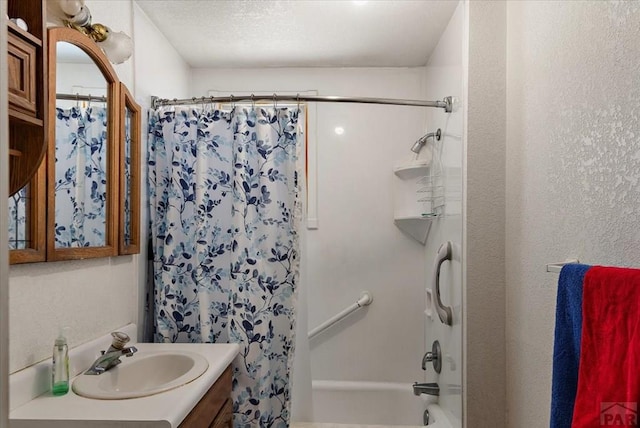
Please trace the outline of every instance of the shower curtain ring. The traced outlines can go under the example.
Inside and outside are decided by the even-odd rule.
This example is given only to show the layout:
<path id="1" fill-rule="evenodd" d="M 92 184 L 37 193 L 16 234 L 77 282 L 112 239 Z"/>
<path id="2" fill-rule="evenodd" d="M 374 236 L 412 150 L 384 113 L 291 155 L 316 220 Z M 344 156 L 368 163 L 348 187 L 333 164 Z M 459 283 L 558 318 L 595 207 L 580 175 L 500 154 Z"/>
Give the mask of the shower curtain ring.
<path id="1" fill-rule="evenodd" d="M 76 95 L 76 108 L 78 109 L 80 108 L 79 97 L 79 93 L 74 94 Z"/>
<path id="2" fill-rule="evenodd" d="M 252 111 L 253 110 L 255 110 L 255 96 L 252 92 L 250 99 L 251 98 Z"/>
<path id="3" fill-rule="evenodd" d="M 297 104 L 297 108 L 299 111 L 300 107 L 300 95 L 298 92 L 296 96 Z"/>
<path id="4" fill-rule="evenodd" d="M 234 108 L 235 110 L 235 104 L 234 95 L 232 94 L 230 94 L 230 102 L 233 110 Z"/>
<path id="5" fill-rule="evenodd" d="M 87 108 L 91 108 L 91 100 L 92 98 L 90 92 L 88 95 L 88 99 Z"/>
<path id="6" fill-rule="evenodd" d="M 276 93 L 273 93 L 273 99 L 274 109 L 277 109 L 277 97 Z"/>

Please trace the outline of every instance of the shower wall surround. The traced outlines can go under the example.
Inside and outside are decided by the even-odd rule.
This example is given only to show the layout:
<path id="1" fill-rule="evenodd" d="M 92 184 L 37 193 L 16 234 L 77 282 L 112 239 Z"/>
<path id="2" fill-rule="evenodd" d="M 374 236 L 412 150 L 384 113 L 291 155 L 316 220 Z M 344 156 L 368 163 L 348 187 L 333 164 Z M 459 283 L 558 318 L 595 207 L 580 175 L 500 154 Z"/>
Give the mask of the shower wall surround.
<path id="1" fill-rule="evenodd" d="M 441 286 L 444 304 L 454 308 L 454 321 L 452 327 L 442 324 L 434 310 L 433 317 L 423 317 L 425 327 L 424 352 L 431 351 L 433 341 L 438 339 L 447 358 L 443 363 L 441 375 L 437 375 L 429 364 L 420 381 L 437 382 L 440 386 L 439 403 L 448 415 L 454 427 L 461 427 L 462 415 L 462 301 L 462 263 L 461 259 L 463 222 L 462 215 L 462 179 L 464 119 L 464 111 L 460 109 L 450 114 L 434 109 L 426 109 L 426 133 L 441 127 L 443 136 L 441 141 L 443 180 L 445 187 L 445 203 L 444 214 L 433 222 L 424 251 L 423 262 L 427 270 L 427 280 L 423 286 L 431 291 L 432 272 L 436 255 L 441 244 L 450 240 L 453 244 L 453 260 L 442 265 Z M 421 99 L 440 99 L 449 94 L 455 95 L 462 104 L 464 97 L 464 74 L 463 51 L 464 20 L 465 12 L 464 3 L 460 3 L 453 15 L 437 46 L 428 61 L 424 71 L 424 90 Z M 414 366 L 420 361 L 413 361 Z"/>
<path id="2" fill-rule="evenodd" d="M 80 261 L 11 266 L 9 274 L 10 298 L 9 304 L 11 361 L 9 371 L 14 372 L 50 356 L 52 339 L 57 333 L 59 326 L 66 325 L 71 327 L 68 338 L 71 346 L 77 345 L 102 335 L 130 322 L 136 322 L 138 313 L 136 279 L 144 265 L 146 249 L 144 245 L 141 254 L 136 256 L 127 256 Z M 177 82 L 171 94 L 186 96 L 187 68 L 173 48 L 131 0 L 118 0 L 118 7 L 114 7 L 112 0 L 87 0 L 87 4 L 95 16 L 110 24 L 115 31 L 123 31 L 134 36 L 134 58 L 114 67 L 121 81 L 127 85 L 138 98 L 142 95 L 167 91 L 167 81 Z M 159 64 L 152 74 L 148 66 Z"/>
<path id="3" fill-rule="evenodd" d="M 544 264 L 575 256 L 587 264 L 640 266 L 640 255 L 637 250 L 640 239 L 638 207 L 640 203 L 640 75 L 637 70 L 640 59 L 640 2 L 507 2 L 508 105 L 507 172 L 507 264 L 507 331 L 508 427 L 548 426 L 557 274 L 545 273 Z"/>

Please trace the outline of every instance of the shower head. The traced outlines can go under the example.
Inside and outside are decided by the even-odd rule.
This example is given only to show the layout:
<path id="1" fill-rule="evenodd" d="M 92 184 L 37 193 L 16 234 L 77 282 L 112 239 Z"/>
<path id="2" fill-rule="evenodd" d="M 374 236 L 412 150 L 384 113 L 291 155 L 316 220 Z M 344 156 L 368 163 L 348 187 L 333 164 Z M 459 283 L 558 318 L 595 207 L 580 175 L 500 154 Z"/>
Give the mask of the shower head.
<path id="1" fill-rule="evenodd" d="M 426 142 L 426 138 L 424 137 L 421 138 L 415 142 L 411 148 L 411 151 L 417 154 L 421 151 L 422 147 L 424 146 Z"/>
<path id="2" fill-rule="evenodd" d="M 417 154 L 419 154 L 419 153 L 426 143 L 426 141 L 430 138 L 435 138 L 437 142 L 441 140 L 441 130 L 439 127 L 436 132 L 429 133 L 425 135 L 416 141 L 411 148 L 411 151 Z"/>

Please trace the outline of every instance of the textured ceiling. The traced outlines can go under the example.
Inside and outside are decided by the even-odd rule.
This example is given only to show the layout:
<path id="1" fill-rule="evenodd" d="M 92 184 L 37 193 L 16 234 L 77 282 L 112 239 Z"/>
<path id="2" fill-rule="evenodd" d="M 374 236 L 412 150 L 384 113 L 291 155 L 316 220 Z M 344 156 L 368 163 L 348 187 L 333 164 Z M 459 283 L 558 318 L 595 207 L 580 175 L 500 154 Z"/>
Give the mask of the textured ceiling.
<path id="1" fill-rule="evenodd" d="M 354 67 L 419 66 L 424 65 L 455 9 L 458 1 L 418 0 L 373 0 L 367 1 L 329 0 L 137 0 L 138 4 L 188 63 L 193 67 L 324 67 L 335 66 Z"/>

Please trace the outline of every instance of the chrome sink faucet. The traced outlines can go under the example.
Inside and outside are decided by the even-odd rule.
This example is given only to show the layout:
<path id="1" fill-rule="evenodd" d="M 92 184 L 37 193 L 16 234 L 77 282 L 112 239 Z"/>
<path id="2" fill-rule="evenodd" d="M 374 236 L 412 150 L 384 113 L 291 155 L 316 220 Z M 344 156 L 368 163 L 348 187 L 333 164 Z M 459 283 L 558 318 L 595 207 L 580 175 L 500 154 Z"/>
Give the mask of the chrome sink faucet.
<path id="1" fill-rule="evenodd" d="M 124 346 L 130 339 L 127 334 L 120 332 L 112 332 L 113 341 L 110 347 L 105 351 L 101 351 L 101 356 L 97 358 L 88 370 L 83 373 L 87 375 L 99 375 L 121 363 L 120 357 L 125 356 L 130 357 L 138 350 L 134 346 L 126 347 Z"/>

